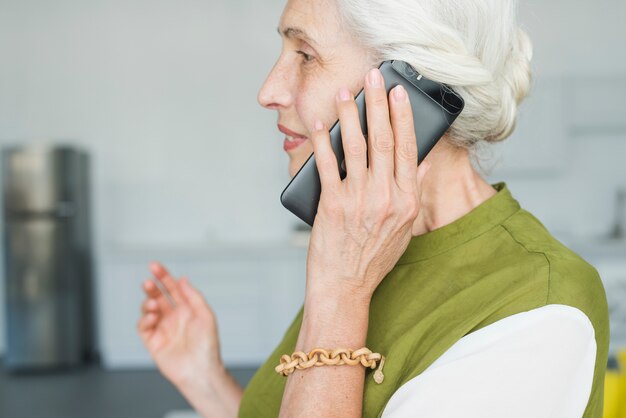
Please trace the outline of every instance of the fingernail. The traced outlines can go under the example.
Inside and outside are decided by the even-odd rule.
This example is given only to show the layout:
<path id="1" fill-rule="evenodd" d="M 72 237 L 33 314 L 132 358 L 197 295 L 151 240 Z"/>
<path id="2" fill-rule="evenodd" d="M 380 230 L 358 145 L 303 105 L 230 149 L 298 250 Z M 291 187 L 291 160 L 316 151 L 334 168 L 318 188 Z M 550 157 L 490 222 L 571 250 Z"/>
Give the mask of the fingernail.
<path id="1" fill-rule="evenodd" d="M 397 102 L 404 102 L 407 96 L 406 97 L 406 92 L 403 86 L 399 85 L 394 88 L 394 98 L 395 98 Z"/>
<path id="2" fill-rule="evenodd" d="M 324 129 L 324 125 L 323 124 L 320 120 L 316 120 L 314 124 L 314 129 L 318 131 Z"/>
<path id="3" fill-rule="evenodd" d="M 377 68 L 373 68 L 375 69 L 370 70 L 367 76 L 367 79 L 371 87 L 381 87 L 382 83 L 382 77 L 379 69 Z"/>
<path id="4" fill-rule="evenodd" d="M 349 90 L 345 87 L 341 87 L 339 90 L 339 95 L 338 93 L 339 100 L 344 101 L 348 100 L 351 98 L 351 94 Z"/>

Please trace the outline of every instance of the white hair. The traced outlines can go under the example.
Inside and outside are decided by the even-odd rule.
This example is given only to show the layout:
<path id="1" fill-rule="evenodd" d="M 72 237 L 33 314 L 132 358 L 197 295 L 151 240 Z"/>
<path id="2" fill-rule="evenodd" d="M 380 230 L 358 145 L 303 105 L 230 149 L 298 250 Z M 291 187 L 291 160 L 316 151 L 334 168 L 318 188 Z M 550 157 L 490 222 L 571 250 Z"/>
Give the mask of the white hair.
<path id="1" fill-rule="evenodd" d="M 426 77 L 453 87 L 464 99 L 465 107 L 448 132 L 448 139 L 452 144 L 472 150 L 480 141 L 495 142 L 508 138 L 515 128 L 518 106 L 528 93 L 531 85 L 531 74 L 532 44 L 526 32 L 517 25 L 517 0 L 336 0 L 342 22 L 358 41 L 371 52 L 375 61 L 394 59 L 406 61 Z"/>

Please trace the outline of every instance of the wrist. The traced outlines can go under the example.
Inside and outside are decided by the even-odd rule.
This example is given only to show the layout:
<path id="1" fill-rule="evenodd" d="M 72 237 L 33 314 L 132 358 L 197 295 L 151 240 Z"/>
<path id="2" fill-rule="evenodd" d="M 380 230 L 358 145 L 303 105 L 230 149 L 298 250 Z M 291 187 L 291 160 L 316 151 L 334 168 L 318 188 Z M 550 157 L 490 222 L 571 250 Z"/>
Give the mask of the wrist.
<path id="1" fill-rule="evenodd" d="M 243 389 L 230 374 L 224 365 L 221 362 L 220 365 L 212 368 L 210 373 L 198 373 L 195 378 L 189 378 L 175 386 L 198 413 L 203 417 L 224 417 L 237 416 L 241 399 L 243 393 Z"/>
<path id="2" fill-rule="evenodd" d="M 210 397 L 214 395 L 219 384 L 227 373 L 225 366 L 221 362 L 207 369 L 197 369 L 192 373 L 186 374 L 173 383 L 180 391 L 191 396 Z"/>
<path id="3" fill-rule="evenodd" d="M 341 300 L 345 304 L 356 304 L 360 306 L 369 306 L 371 300 L 375 289 L 370 289 L 364 285 L 347 284 L 345 279 L 332 279 L 328 280 L 320 279 L 316 279 L 314 275 L 309 274 L 307 278 L 307 283 L 305 293 L 305 302 L 309 300 L 318 304 L 322 304 L 326 302 L 330 304 L 334 304 Z"/>
<path id="4" fill-rule="evenodd" d="M 368 313 L 371 299 L 370 294 L 364 294 L 353 292 L 344 292 L 337 289 L 325 290 L 318 288 L 307 288 L 305 292 L 304 311 L 313 313 L 317 316 L 335 318 L 339 320 L 345 320 L 352 316 L 357 312 Z"/>
<path id="5" fill-rule="evenodd" d="M 316 347 L 333 349 L 340 346 L 352 349 L 357 349 L 365 345 L 369 319 L 369 311 L 370 299 L 366 297 L 353 297 L 349 299 L 340 293 L 328 292 L 324 293 L 307 290 L 305 300 L 302 325 L 297 344 L 297 349 L 308 351 Z"/>

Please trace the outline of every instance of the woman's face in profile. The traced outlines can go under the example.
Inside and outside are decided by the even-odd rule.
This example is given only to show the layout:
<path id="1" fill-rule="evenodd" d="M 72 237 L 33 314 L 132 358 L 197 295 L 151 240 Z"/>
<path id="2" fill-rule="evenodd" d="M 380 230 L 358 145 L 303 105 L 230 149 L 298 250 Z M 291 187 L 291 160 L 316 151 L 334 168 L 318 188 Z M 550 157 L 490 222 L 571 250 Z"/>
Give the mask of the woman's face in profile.
<path id="1" fill-rule="evenodd" d="M 354 95 L 363 87 L 363 82 L 366 72 L 375 65 L 369 57 L 366 50 L 353 39 L 340 24 L 335 0 L 289 0 L 280 19 L 278 28 L 282 41 L 282 49 L 281 53 L 258 93 L 258 101 L 263 107 L 278 111 L 278 122 L 277 127 L 283 134 L 283 147 L 289 158 L 289 173 L 292 178 L 314 150 L 310 138 L 315 119 L 321 119 L 328 128 L 338 119 L 335 104 L 335 96 L 340 86 L 347 86 Z"/>

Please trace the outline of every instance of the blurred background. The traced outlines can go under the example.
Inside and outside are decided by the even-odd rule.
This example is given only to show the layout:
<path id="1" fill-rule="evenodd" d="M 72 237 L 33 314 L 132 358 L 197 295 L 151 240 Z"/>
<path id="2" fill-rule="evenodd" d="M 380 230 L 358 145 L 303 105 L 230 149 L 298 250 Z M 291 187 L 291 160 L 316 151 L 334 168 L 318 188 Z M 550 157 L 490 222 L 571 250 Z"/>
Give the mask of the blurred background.
<path id="1" fill-rule="evenodd" d="M 224 361 L 243 386 L 276 345 L 301 305 L 304 289 L 306 248 L 300 221 L 280 205 L 279 196 L 289 179 L 282 135 L 276 130 L 276 114 L 257 105 L 256 94 L 282 48 L 275 30 L 285 1 L 254 0 L 133 0 L 0 0 L 0 145 L 3 151 L 4 201 L 19 186 L 50 191 L 43 200 L 3 202 L 2 283 L 0 287 L 0 417 L 183 417 L 190 406 L 155 368 L 135 329 L 143 294 L 139 284 L 149 276 L 148 261 L 161 260 L 177 276 L 185 275 L 201 290 L 217 314 Z M 557 237 L 598 268 L 605 285 L 611 313 L 611 382 L 607 388 L 611 406 L 622 396 L 617 360 L 620 348 L 626 345 L 626 130 L 626 52 L 626 1 L 598 0 L 592 3 L 579 0 L 520 1 L 521 22 L 534 42 L 534 89 L 521 107 L 516 133 L 502 144 L 483 150 L 481 164 L 490 182 L 506 181 L 516 198 Z M 74 290 L 62 324 L 40 322 L 27 333 L 29 314 L 6 294 L 18 280 L 36 281 L 36 274 Z M 42 358 L 10 355 L 10 337 L 17 348 L 45 340 L 53 330 L 69 342 L 58 356 L 89 361 L 89 366 L 51 372 L 14 373 L 11 369 Z M 29 265 L 29 254 L 41 254 L 36 265 Z M 12 328 L 7 325 L 9 308 L 13 308 Z"/>

